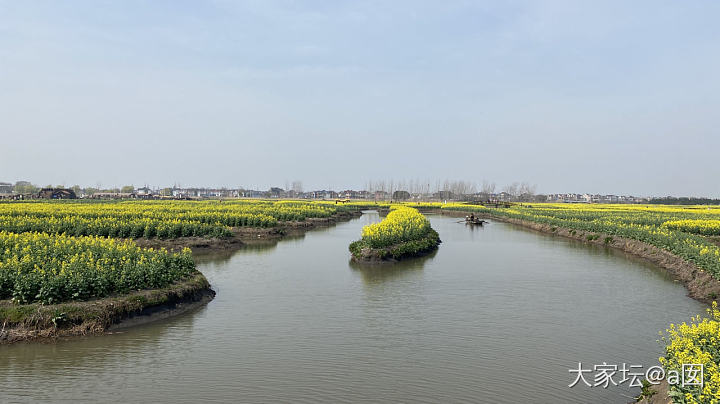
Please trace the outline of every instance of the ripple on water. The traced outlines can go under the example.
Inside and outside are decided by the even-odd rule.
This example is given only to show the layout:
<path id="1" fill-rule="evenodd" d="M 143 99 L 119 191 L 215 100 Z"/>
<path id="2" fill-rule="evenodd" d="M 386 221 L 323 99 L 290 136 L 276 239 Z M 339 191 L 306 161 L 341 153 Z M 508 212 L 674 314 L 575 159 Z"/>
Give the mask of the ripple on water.
<path id="1" fill-rule="evenodd" d="M 22 344 L 0 347 L 0 401 L 147 402 L 193 403 L 198 402 L 364 402 L 625 403 L 634 391 L 619 389 L 568 389 L 569 369 L 581 361 L 588 364 L 603 362 L 654 365 L 660 350 L 655 337 L 668 323 L 682 321 L 704 308 L 685 296 L 685 290 L 654 267 L 612 251 L 518 229 L 496 222 L 479 229 L 457 224 L 453 218 L 434 216 L 430 219 L 444 242 L 435 254 L 389 267 L 366 267 L 350 264 L 347 244 L 359 236 L 362 225 L 379 219 L 374 213 L 349 222 L 308 233 L 303 237 L 198 260 L 201 268 L 218 292 L 216 299 L 203 308 L 183 316 L 105 336 L 77 339 L 51 344 Z"/>

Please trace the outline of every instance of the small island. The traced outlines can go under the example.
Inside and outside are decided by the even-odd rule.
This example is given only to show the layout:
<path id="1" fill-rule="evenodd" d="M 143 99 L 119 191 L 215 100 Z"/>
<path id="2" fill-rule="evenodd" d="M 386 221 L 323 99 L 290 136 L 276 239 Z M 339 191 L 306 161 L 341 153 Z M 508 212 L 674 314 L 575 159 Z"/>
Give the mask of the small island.
<path id="1" fill-rule="evenodd" d="M 429 220 L 416 209 L 405 206 L 393 206 L 385 219 L 378 223 L 365 226 L 362 231 L 362 238 L 350 244 L 349 248 L 353 260 L 363 262 L 390 262 L 425 255 L 437 249 L 441 241 L 438 234 L 430 225 Z"/>

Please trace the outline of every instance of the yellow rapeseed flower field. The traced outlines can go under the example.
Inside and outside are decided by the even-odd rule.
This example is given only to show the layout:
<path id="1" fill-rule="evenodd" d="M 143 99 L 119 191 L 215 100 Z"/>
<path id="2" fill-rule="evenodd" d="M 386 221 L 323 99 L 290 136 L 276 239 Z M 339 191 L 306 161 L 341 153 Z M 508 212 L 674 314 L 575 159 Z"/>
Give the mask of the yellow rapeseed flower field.
<path id="1" fill-rule="evenodd" d="M 0 299 L 11 299 L 17 303 L 55 303 L 68 300 L 81 300 L 139 289 L 164 287 L 190 274 L 195 268 L 189 249 L 179 253 L 141 248 L 129 241 L 117 241 L 112 238 L 171 238 L 193 236 L 220 237 L 231 236 L 230 227 L 248 226 L 257 227 L 272 227 L 283 221 L 298 221 L 313 217 L 327 217 L 338 211 L 337 207 L 301 201 L 234 200 L 230 201 L 60 201 L 0 202 Z"/>
<path id="2" fill-rule="evenodd" d="M 665 356 L 660 358 L 661 363 L 667 372 L 672 370 L 682 374 L 684 364 L 697 364 L 703 367 L 703 381 L 702 386 L 675 384 L 670 387 L 672 402 L 689 404 L 710 403 L 715 404 L 720 403 L 720 313 L 716 302 L 713 302 L 712 308 L 708 310 L 709 318 L 694 317 L 690 322 L 677 325 L 671 324 L 662 339 L 666 343 Z"/>
<path id="3" fill-rule="evenodd" d="M 385 219 L 380 222 L 366 226 L 362 230 L 362 238 L 368 242 L 371 247 L 376 248 L 384 247 L 406 241 L 415 240 L 424 237 L 428 232 L 430 228 L 430 223 L 427 219 L 415 209 L 402 206 L 394 206 Z"/>

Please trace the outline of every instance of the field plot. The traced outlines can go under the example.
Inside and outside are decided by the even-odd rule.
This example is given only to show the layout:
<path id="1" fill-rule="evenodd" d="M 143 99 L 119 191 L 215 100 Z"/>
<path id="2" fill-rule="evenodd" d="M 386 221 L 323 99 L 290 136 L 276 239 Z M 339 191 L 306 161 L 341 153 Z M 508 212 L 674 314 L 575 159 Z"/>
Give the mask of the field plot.
<path id="1" fill-rule="evenodd" d="M 171 238 L 196 236 L 205 237 L 227 237 L 231 235 L 230 227 L 255 227 L 264 228 L 277 226 L 279 222 L 302 221 L 308 218 L 327 218 L 338 210 L 332 206 L 292 201 L 133 201 L 91 203 L 87 202 L 59 202 L 0 203 L 0 230 L 20 233 L 25 232 L 44 232 L 80 236 L 93 235 L 105 237 L 136 238 Z"/>
<path id="2" fill-rule="evenodd" d="M 148 308 L 176 310 L 177 304 L 192 305 L 208 301 L 214 294 L 204 276 L 198 272 L 190 249 L 182 247 L 199 239 L 201 244 L 213 241 L 212 248 L 223 248 L 238 244 L 237 233 L 242 227 L 252 231 L 264 229 L 283 235 L 283 228 L 299 223 L 303 227 L 309 219 L 326 220 L 340 211 L 350 209 L 336 207 L 329 203 L 312 203 L 297 201 L 239 200 L 225 201 L 143 201 L 29 201 L 0 203 L 0 325 L 0 342 L 98 332 L 127 317 L 134 316 Z M 173 251 L 164 248 L 167 242 Z"/>
<path id="3" fill-rule="evenodd" d="M 14 233 L 0 232 L 0 300 L 9 299 L 18 304 L 37 303 L 51 304 L 71 300 L 85 300 L 133 290 L 161 288 L 190 275 L 195 268 L 189 249 L 179 253 L 169 253 L 164 250 L 143 249 L 130 242 L 97 237 L 76 237 L 38 233 Z"/>
<path id="4" fill-rule="evenodd" d="M 174 254 L 161 249 L 140 248 L 131 241 L 117 241 L 112 238 L 151 238 L 167 239 L 185 237 L 231 237 L 231 227 L 274 227 L 279 223 L 329 217 L 337 211 L 334 206 L 293 201 L 140 201 L 94 202 L 68 201 L 0 203 L 0 299 L 11 299 L 16 303 L 54 303 L 71 300 L 83 300 L 141 289 L 161 288 L 188 276 L 195 268 L 188 249 Z"/>

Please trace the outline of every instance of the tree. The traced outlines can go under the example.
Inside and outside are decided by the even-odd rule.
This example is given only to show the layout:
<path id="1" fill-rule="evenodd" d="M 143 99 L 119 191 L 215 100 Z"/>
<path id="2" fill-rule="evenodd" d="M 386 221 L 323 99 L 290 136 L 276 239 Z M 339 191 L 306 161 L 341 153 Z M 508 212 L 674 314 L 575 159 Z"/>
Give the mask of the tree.
<path id="1" fill-rule="evenodd" d="M 536 187 L 535 185 L 532 185 L 527 182 L 522 182 L 518 189 L 518 195 L 521 201 L 526 202 L 533 201 Z"/>
<path id="2" fill-rule="evenodd" d="M 392 196 L 393 200 L 406 200 L 410 198 L 410 193 L 407 191 L 402 190 L 398 190 L 393 192 Z"/>
<path id="3" fill-rule="evenodd" d="M 495 187 L 496 187 L 495 183 L 489 182 L 485 180 L 484 179 L 481 188 L 481 193 L 489 195 L 495 192 Z"/>
<path id="4" fill-rule="evenodd" d="M 13 188 L 13 192 L 17 194 L 33 194 L 38 192 L 38 187 L 29 182 L 25 181 L 17 181 L 14 186 Z"/>
<path id="5" fill-rule="evenodd" d="M 126 185 L 121 188 L 121 192 L 124 193 L 132 193 L 136 190 L 135 189 L 133 185 Z"/>
<path id="6" fill-rule="evenodd" d="M 518 194 L 519 184 L 516 182 L 510 185 L 506 185 L 503 189 L 503 193 L 504 192 L 508 194 L 514 198 L 514 197 L 518 196 Z"/>

